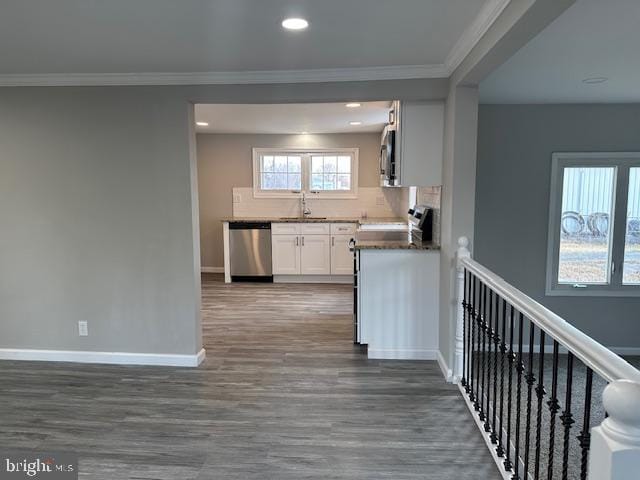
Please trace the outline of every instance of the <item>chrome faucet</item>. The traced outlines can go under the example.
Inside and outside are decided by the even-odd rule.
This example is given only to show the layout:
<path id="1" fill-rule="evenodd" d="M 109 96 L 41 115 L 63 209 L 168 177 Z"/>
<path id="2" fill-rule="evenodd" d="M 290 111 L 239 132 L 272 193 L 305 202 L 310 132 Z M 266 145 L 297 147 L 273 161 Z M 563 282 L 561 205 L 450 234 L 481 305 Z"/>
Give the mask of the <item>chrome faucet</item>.
<path id="1" fill-rule="evenodd" d="M 305 218 L 311 215 L 311 211 L 308 207 L 307 205 L 305 192 L 302 192 L 301 201 L 302 218 L 303 217 Z"/>

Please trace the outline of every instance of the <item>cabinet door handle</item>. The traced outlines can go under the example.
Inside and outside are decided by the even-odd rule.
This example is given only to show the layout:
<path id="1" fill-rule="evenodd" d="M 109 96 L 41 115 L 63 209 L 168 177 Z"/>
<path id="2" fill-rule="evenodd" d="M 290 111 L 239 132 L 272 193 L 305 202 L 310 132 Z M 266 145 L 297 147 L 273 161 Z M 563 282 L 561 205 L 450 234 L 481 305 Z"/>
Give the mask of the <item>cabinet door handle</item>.
<path id="1" fill-rule="evenodd" d="M 304 236 L 301 237 L 302 241 L 301 239 L 302 243 L 302 246 L 304 246 Z"/>
<path id="2" fill-rule="evenodd" d="M 332 247 L 335 246 L 335 237 L 332 237 L 332 241 L 331 245 Z"/>
<path id="3" fill-rule="evenodd" d="M 296 236 L 296 246 L 299 246 L 299 237 Z"/>

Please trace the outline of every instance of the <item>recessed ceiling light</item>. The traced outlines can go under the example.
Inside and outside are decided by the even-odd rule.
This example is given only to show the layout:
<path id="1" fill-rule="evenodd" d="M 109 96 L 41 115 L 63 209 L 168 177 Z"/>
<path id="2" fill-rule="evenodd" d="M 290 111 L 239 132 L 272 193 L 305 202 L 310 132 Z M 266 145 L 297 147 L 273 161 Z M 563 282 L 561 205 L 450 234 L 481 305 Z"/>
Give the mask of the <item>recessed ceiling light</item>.
<path id="1" fill-rule="evenodd" d="M 346 104 L 346 107 L 351 108 L 356 108 L 361 107 L 361 104 L 356 102 L 351 102 Z"/>
<path id="2" fill-rule="evenodd" d="M 196 125 L 198 126 L 202 126 L 204 127 L 209 126 L 209 123 L 207 122 L 198 121 L 197 123 L 196 121 Z"/>
<path id="3" fill-rule="evenodd" d="M 607 81 L 608 81 L 608 77 L 590 77 L 582 80 L 583 83 L 588 84 L 596 84 L 603 83 Z"/>
<path id="4" fill-rule="evenodd" d="M 282 21 L 282 27 L 288 30 L 303 30 L 307 28 L 309 24 L 308 21 L 302 18 L 287 18 Z"/>
<path id="5" fill-rule="evenodd" d="M 362 122 L 360 121 L 350 121 L 349 124 L 353 126 L 357 126 L 362 125 Z"/>

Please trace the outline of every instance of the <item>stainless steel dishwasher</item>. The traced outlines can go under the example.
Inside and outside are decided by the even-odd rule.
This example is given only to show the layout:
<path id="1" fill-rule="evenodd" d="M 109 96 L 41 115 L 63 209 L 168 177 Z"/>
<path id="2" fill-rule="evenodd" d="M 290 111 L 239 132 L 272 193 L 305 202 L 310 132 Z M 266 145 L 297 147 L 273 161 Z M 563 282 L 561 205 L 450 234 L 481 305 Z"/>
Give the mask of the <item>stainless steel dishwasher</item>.
<path id="1" fill-rule="evenodd" d="M 243 222 L 229 222 L 231 281 L 256 281 L 273 282 L 272 269 L 271 230 L 271 224 L 266 222 L 247 223 Z"/>

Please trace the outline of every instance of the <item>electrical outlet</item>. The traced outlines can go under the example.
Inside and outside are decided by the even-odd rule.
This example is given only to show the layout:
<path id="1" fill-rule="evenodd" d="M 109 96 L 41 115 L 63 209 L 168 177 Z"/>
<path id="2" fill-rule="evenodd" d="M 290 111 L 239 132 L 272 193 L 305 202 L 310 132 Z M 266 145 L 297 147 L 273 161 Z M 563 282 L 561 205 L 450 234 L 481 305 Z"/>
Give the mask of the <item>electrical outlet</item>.
<path id="1" fill-rule="evenodd" d="M 233 203 L 240 203 L 241 201 L 241 195 L 239 194 L 233 194 Z"/>
<path id="2" fill-rule="evenodd" d="M 78 330 L 79 336 L 88 336 L 88 322 L 86 321 L 79 321 L 78 324 Z"/>
<path id="3" fill-rule="evenodd" d="M 376 199 L 376 205 L 380 206 L 383 205 L 384 205 L 384 196 L 377 196 Z"/>

